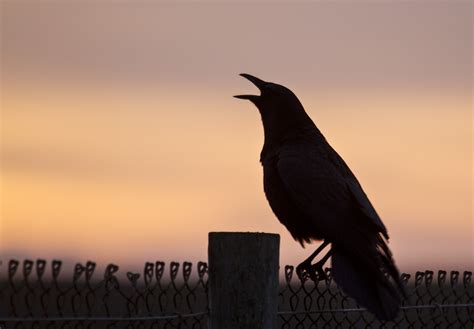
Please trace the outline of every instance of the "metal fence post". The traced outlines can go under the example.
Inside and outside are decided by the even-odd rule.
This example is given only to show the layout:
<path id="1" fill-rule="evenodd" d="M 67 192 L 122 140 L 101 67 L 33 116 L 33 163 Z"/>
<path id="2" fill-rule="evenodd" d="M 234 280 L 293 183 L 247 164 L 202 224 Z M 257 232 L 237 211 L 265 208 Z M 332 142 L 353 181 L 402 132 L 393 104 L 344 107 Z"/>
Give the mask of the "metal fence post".
<path id="1" fill-rule="evenodd" d="M 278 291 L 279 245 L 280 238 L 278 234 L 252 233 L 212 232 L 209 235 L 208 255 L 209 267 L 209 304 L 210 308 L 209 325 L 210 329 L 275 329 L 277 325 Z"/>

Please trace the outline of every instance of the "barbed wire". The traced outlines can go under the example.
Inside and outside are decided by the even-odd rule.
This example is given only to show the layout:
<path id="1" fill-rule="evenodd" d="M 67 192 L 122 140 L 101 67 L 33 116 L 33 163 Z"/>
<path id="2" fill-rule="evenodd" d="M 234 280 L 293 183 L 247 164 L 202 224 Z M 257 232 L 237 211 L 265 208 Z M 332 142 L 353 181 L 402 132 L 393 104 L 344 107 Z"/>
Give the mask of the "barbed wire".
<path id="1" fill-rule="evenodd" d="M 97 327 L 112 328 L 206 328 L 209 313 L 207 284 L 208 278 L 208 268 L 206 262 L 198 262 L 193 273 L 193 264 L 189 262 L 180 263 L 172 262 L 167 266 L 162 262 L 146 262 L 142 273 L 127 272 L 123 279 L 119 278 L 119 266 L 112 264 L 107 265 L 102 275 L 98 274 L 96 264 L 90 261 L 84 264 L 76 263 L 71 274 L 64 270 L 62 261 L 54 260 L 48 264 L 44 259 L 19 261 L 11 260 L 7 263 L 0 263 L 0 328 L 52 328 L 57 326 L 63 329 L 83 327 L 88 329 Z M 331 269 L 325 268 L 327 279 L 315 282 L 307 277 L 301 279 L 294 275 L 294 266 L 285 266 L 279 293 L 279 322 L 281 328 L 356 328 L 360 327 L 389 328 L 471 328 L 474 323 L 474 311 L 473 288 L 471 284 L 472 272 L 444 271 L 429 271 L 417 272 L 411 281 L 411 275 L 403 273 L 401 278 L 408 295 L 401 308 L 399 316 L 393 321 L 381 323 L 369 312 L 339 290 L 333 281 Z"/>

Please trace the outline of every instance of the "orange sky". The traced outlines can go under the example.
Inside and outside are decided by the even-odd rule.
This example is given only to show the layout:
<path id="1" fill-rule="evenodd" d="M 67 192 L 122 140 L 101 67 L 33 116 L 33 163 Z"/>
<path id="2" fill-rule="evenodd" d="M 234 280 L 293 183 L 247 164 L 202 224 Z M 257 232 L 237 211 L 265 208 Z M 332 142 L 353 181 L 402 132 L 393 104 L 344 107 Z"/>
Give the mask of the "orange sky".
<path id="1" fill-rule="evenodd" d="M 290 5 L 184 4 L 113 4 L 104 2 L 20 4 L 1 2 L 2 154 L 1 257 L 59 257 L 76 260 L 94 260 L 137 266 L 148 260 L 205 260 L 208 231 L 260 231 L 281 233 L 281 264 L 296 263 L 309 253 L 295 242 L 273 216 L 263 194 L 261 165 L 257 162 L 263 138 L 259 114 L 251 104 L 234 99 L 230 96 L 255 89 L 237 73 L 249 72 L 265 79 L 287 85 L 298 95 L 314 121 L 355 172 L 389 230 L 392 248 L 402 270 L 473 267 L 472 183 L 472 57 L 471 12 L 468 3 L 331 4 L 327 3 Z"/>

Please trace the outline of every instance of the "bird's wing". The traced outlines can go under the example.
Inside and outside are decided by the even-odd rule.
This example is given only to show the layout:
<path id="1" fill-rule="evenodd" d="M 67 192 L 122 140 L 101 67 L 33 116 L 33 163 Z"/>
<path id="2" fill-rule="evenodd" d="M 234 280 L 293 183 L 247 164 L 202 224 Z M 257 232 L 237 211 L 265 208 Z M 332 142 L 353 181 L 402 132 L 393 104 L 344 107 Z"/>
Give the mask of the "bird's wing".
<path id="1" fill-rule="evenodd" d="M 386 229 L 355 177 L 339 155 L 328 144 L 322 143 L 294 143 L 283 145 L 279 153 L 277 167 L 279 175 L 288 196 L 310 222 L 304 226 L 309 230 L 318 228 L 320 236 L 332 243 L 332 266 L 335 280 L 345 292 L 356 298 L 357 302 L 369 309 L 382 319 L 391 319 L 397 314 L 400 298 L 398 294 L 403 294 L 403 286 L 399 278 L 399 273 L 394 263 L 389 249 L 380 234 L 386 235 Z M 397 287 L 384 275 L 386 271 L 394 281 Z"/>
<path id="2" fill-rule="evenodd" d="M 386 228 L 378 214 L 360 185 L 358 181 L 354 178 L 350 178 L 346 179 L 348 189 L 351 194 L 354 198 L 355 201 L 358 206 L 360 211 L 365 215 L 365 217 L 372 221 L 379 229 L 386 239 L 388 239 L 388 236 Z"/>
<path id="3" fill-rule="evenodd" d="M 301 210 L 329 231 L 336 229 L 341 225 L 358 227 L 359 226 L 375 226 L 379 232 L 385 235 L 387 230 L 354 176 L 342 159 L 328 144 L 318 145 L 303 143 L 289 143 L 281 148 L 277 165 L 279 174 L 285 186 L 290 197 Z"/>

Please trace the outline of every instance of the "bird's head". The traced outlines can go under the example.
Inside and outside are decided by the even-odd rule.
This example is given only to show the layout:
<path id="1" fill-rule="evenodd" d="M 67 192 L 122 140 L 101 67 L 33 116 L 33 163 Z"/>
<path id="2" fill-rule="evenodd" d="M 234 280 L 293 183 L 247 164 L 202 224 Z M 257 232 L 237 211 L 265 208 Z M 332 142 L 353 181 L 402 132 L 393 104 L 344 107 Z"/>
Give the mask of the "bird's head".
<path id="1" fill-rule="evenodd" d="M 270 131 L 280 134 L 291 128 L 297 128 L 297 126 L 313 123 L 304 110 L 302 105 L 294 93 L 290 89 L 278 84 L 264 81 L 252 75 L 244 73 L 240 75 L 254 84 L 260 90 L 260 95 L 250 95 L 246 94 L 233 96 L 237 98 L 249 100 L 259 109 L 266 133 Z"/>
<path id="2" fill-rule="evenodd" d="M 254 84 L 260 90 L 260 95 L 235 95 L 236 98 L 249 100 L 256 105 L 260 112 L 292 110 L 295 107 L 302 106 L 295 94 L 287 88 L 278 84 L 264 81 L 249 74 L 243 73 L 239 74 Z"/>

